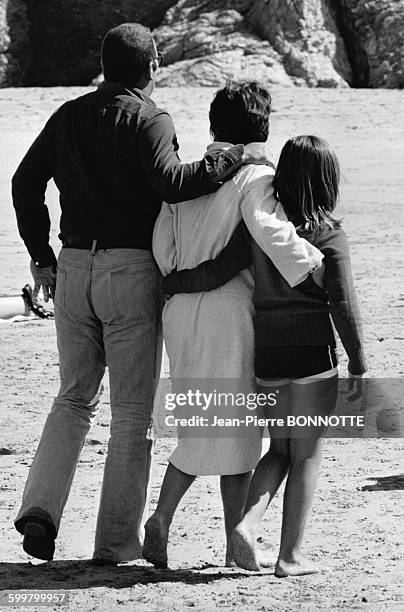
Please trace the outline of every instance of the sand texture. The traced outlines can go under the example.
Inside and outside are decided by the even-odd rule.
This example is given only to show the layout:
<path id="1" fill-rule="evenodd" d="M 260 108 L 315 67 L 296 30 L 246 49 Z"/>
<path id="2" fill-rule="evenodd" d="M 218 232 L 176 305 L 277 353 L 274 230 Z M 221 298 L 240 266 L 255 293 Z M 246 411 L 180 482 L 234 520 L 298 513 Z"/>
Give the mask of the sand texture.
<path id="1" fill-rule="evenodd" d="M 404 610 L 404 600 L 400 588 L 403 572 L 403 510 L 402 439 L 330 440 L 326 442 L 325 456 L 304 549 L 310 558 L 331 568 L 329 573 L 301 578 L 276 579 L 271 568 L 259 574 L 224 568 L 224 531 L 217 477 L 199 478 L 179 508 L 172 529 L 169 551 L 170 570 L 158 572 L 142 561 L 116 568 L 93 568 L 86 562 L 91 556 L 99 494 L 109 429 L 108 392 L 103 397 L 100 415 L 83 450 L 61 527 L 54 563 L 31 565 L 21 547 L 21 538 L 12 526 L 28 471 L 50 403 L 58 388 L 58 362 L 53 321 L 32 320 L 0 324 L 0 364 L 1 378 L 0 417 L 0 592 L 6 589 L 67 589 L 70 593 L 70 610 L 292 610 Z M 354 278 L 363 314 L 366 353 L 371 377 L 403 378 L 404 368 L 402 360 L 404 295 L 399 293 L 403 278 L 401 207 L 403 195 L 404 128 L 402 118 L 404 92 L 383 90 L 315 90 L 274 88 L 270 144 L 276 158 L 284 141 L 292 135 L 312 133 L 325 137 L 334 147 L 342 164 L 341 213 L 350 242 Z M 50 113 L 65 100 L 89 90 L 77 88 L 7 89 L 0 91 L 0 295 L 15 295 L 29 279 L 29 258 L 17 233 L 10 195 L 10 177 L 22 155 Z M 213 89 L 159 89 L 155 96 L 160 105 L 169 109 L 175 121 L 184 161 L 201 157 L 209 140 L 207 115 Z M 281 502 L 280 493 L 264 520 L 262 543 L 276 554 L 280 534 Z M 161 480 L 173 440 L 157 440 L 152 481 L 151 508 L 155 505 Z M 48 200 L 53 223 L 52 242 L 58 248 L 57 232 L 58 207 L 55 188 L 50 188 Z M 342 374 L 346 373 L 346 357 L 341 358 Z M 165 361 L 164 376 L 169 372 Z"/>

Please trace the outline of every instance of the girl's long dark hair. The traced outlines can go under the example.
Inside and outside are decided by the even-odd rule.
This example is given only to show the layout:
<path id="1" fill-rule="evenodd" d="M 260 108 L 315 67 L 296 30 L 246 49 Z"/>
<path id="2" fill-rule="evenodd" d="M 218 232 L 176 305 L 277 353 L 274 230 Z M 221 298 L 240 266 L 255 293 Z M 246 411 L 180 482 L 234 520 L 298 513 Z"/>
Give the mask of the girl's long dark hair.
<path id="1" fill-rule="evenodd" d="M 310 135 L 303 135 L 288 140 L 282 149 L 273 183 L 276 200 L 281 202 L 286 214 L 296 227 L 300 227 L 314 233 L 324 223 L 333 226 L 339 222 L 331 216 L 338 202 L 340 173 L 339 163 L 335 154 L 330 148 L 327 142 L 320 138 Z"/>

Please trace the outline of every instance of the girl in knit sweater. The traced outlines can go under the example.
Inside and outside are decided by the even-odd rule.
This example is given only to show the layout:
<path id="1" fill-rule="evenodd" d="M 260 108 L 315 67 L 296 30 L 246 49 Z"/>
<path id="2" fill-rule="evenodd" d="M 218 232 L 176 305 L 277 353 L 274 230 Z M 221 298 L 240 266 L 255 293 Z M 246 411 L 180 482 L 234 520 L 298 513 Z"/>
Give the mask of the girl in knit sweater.
<path id="1" fill-rule="evenodd" d="M 265 407 L 265 417 L 287 419 L 288 415 L 326 415 L 334 410 L 337 397 L 338 379 L 335 337 L 331 317 L 349 358 L 348 370 L 352 385 L 361 389 L 361 379 L 366 369 L 362 346 L 359 311 L 352 280 L 347 239 L 340 223 L 332 217 L 338 198 L 339 172 L 338 160 L 325 141 L 313 136 L 299 136 L 288 141 L 282 150 L 274 180 L 275 195 L 299 233 L 324 253 L 324 288 L 319 287 L 311 277 L 292 289 L 283 279 L 271 261 L 256 244 L 252 246 L 255 276 L 255 370 L 259 392 L 279 392 L 276 408 Z M 314 428 L 297 431 L 286 427 L 270 428 L 271 442 L 270 449 L 261 459 L 255 471 L 250 487 L 243 519 L 233 531 L 232 542 L 235 561 L 241 568 L 259 570 L 255 541 L 262 518 L 282 482 L 286 477 L 280 549 L 274 573 L 279 577 L 310 574 L 321 570 L 301 554 L 301 544 L 315 489 L 321 460 L 324 430 Z"/>

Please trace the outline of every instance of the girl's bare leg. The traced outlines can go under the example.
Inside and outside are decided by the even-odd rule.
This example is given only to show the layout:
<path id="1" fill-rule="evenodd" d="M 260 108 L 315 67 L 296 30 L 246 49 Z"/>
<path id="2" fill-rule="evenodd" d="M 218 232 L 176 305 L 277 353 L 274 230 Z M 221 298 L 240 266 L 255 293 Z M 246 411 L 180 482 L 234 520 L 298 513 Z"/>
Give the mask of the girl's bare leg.
<path id="1" fill-rule="evenodd" d="M 226 537 L 226 550 L 225 565 L 230 568 L 234 563 L 231 541 L 230 537 L 235 527 L 242 519 L 252 472 L 247 472 L 242 474 L 232 475 L 223 475 L 220 479 L 220 486 L 224 512 L 224 516 Z"/>
<path id="2" fill-rule="evenodd" d="M 290 457 L 289 444 L 289 439 L 285 437 L 279 438 L 280 435 L 288 436 L 288 431 L 286 427 L 282 430 L 277 429 L 272 431 L 270 449 L 261 459 L 253 475 L 246 503 L 245 515 L 233 532 L 231 539 L 234 559 L 241 568 L 252 570 L 260 570 L 259 554 L 256 547 L 256 540 L 262 519 L 268 506 L 274 497 L 286 475 L 289 468 Z M 265 417 L 270 418 L 284 418 L 289 410 L 290 394 L 289 385 L 278 386 L 281 391 L 279 395 L 276 407 L 265 409 Z M 271 387 L 260 387 L 256 390 L 260 393 L 271 393 Z"/>
<path id="3" fill-rule="evenodd" d="M 260 570 L 260 563 L 256 545 L 256 539 L 265 511 L 275 495 L 286 475 L 289 467 L 289 439 L 272 439 L 270 450 L 261 459 L 254 473 L 247 498 L 245 515 L 233 531 L 231 540 L 234 559 L 239 566 L 245 569 L 254 570 Z"/>
<path id="4" fill-rule="evenodd" d="M 275 568 L 275 575 L 281 577 L 302 575 L 320 572 L 320 568 L 302 555 L 300 550 L 307 520 L 311 507 L 317 482 L 322 453 L 323 439 L 313 440 L 303 439 L 290 440 L 291 448 L 291 464 L 286 484 L 284 497 L 280 552 Z"/>
<path id="5" fill-rule="evenodd" d="M 302 575 L 319 572 L 320 568 L 301 554 L 301 545 L 307 520 L 311 507 L 318 478 L 324 440 L 320 435 L 325 432 L 320 429 L 311 428 L 303 432 L 299 431 L 298 435 L 303 437 L 292 436 L 290 443 L 291 461 L 290 469 L 284 493 L 283 514 L 280 551 L 274 573 L 279 577 Z M 338 389 L 338 379 L 336 375 L 329 378 L 318 379 L 314 382 L 307 384 L 291 383 L 291 410 L 294 415 L 312 416 L 319 415 L 324 416 L 333 412 L 336 404 Z"/>
<path id="6" fill-rule="evenodd" d="M 194 481 L 196 476 L 184 473 L 170 463 L 169 464 L 164 477 L 156 510 L 147 521 L 145 525 L 145 537 L 142 554 L 143 558 L 150 562 L 157 568 L 167 568 L 168 563 L 167 552 L 169 529 L 175 512 L 183 496 Z"/>

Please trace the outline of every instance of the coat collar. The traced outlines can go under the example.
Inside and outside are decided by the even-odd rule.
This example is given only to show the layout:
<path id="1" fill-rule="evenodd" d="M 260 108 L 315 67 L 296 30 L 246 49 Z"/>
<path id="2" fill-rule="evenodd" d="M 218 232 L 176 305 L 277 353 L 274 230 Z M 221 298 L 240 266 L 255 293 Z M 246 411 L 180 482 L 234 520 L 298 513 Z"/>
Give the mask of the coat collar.
<path id="1" fill-rule="evenodd" d="M 146 102 L 154 104 L 151 98 L 145 95 L 143 91 L 137 88 L 128 88 L 125 84 L 117 82 L 107 81 L 102 81 L 98 86 L 98 91 L 103 92 L 114 93 L 118 95 L 120 94 L 124 94 L 136 97 L 141 99 Z"/>

